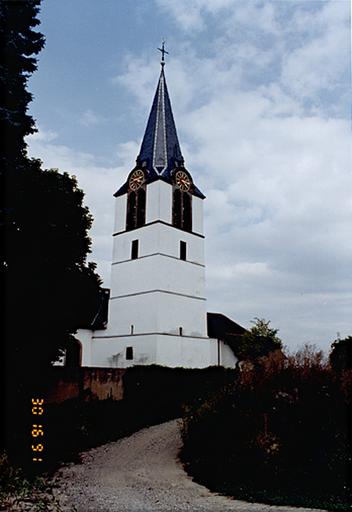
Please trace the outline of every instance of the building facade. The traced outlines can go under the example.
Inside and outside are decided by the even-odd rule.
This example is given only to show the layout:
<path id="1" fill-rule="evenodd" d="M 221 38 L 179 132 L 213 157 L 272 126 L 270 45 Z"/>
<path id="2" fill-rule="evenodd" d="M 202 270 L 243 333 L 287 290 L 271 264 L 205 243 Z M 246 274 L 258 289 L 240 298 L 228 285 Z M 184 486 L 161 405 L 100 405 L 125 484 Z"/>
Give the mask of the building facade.
<path id="1" fill-rule="evenodd" d="M 205 288 L 203 205 L 205 197 L 195 184 L 191 174 L 185 165 L 177 135 L 164 73 L 164 60 L 162 60 L 160 76 L 140 151 L 134 167 L 129 173 L 125 182 L 115 194 L 115 219 L 111 281 L 107 324 L 105 329 L 80 329 L 76 336 L 82 346 L 81 362 L 83 366 L 108 367 L 126 367 L 137 364 L 142 365 L 158 364 L 173 367 L 201 368 L 217 364 L 233 367 L 237 360 L 232 350 L 223 340 L 208 337 L 208 330 Z"/>

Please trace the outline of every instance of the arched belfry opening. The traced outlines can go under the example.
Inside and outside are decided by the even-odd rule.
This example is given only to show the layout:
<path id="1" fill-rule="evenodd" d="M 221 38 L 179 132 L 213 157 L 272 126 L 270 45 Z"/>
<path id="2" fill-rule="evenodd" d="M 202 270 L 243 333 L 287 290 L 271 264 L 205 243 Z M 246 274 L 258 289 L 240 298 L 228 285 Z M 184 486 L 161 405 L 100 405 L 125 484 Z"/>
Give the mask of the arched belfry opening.
<path id="1" fill-rule="evenodd" d="M 188 173 L 183 170 L 174 170 L 173 177 L 173 191 L 172 214 L 172 222 L 173 226 L 192 233 L 192 181 Z"/>
<path id="2" fill-rule="evenodd" d="M 146 196 L 145 175 L 143 171 L 139 169 L 137 169 L 130 174 L 127 198 L 126 230 L 130 230 L 138 228 L 145 224 Z"/>

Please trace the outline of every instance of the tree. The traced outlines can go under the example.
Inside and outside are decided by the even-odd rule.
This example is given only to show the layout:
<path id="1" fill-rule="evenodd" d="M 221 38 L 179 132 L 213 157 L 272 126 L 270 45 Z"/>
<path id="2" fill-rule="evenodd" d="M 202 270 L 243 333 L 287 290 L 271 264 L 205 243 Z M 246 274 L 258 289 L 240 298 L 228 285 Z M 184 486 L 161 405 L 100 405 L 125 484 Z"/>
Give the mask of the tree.
<path id="1" fill-rule="evenodd" d="M 338 339 L 333 342 L 331 346 L 331 350 L 329 356 L 330 365 L 335 371 L 340 372 L 344 370 L 352 370 L 352 336 L 349 336 L 343 339 Z"/>
<path id="2" fill-rule="evenodd" d="M 90 251 L 91 243 L 88 233 L 93 220 L 88 210 L 83 204 L 84 193 L 78 186 L 76 178 L 55 169 L 43 170 L 40 160 L 28 158 L 24 137 L 35 131 L 34 119 L 26 112 L 32 95 L 26 90 L 28 77 L 36 68 L 36 56 L 45 43 L 43 35 L 33 30 L 39 23 L 37 17 L 41 0 L 28 0 L 10 1 L 2 0 L 0 4 L 0 40 L 2 51 L 0 82 L 1 95 L 0 106 L 0 128 L 4 137 L 0 152 L 0 166 L 1 178 L 6 190 L 2 200 L 0 225 L 4 248 L 1 259 L 1 275 L 5 289 L 6 305 L 3 326 L 5 341 L 4 353 L 5 369 L 1 374 L 5 379 L 8 446 L 17 447 L 20 454 L 28 449 L 28 427 L 26 413 L 33 391 L 45 396 L 46 372 L 71 340 L 78 327 L 87 326 L 94 316 L 100 283 L 100 279 L 95 270 L 95 264 L 87 262 L 87 255 Z"/>
<path id="3" fill-rule="evenodd" d="M 26 145 L 24 140 L 25 136 L 36 131 L 33 118 L 27 112 L 28 105 L 33 96 L 26 90 L 28 78 L 37 68 L 35 55 L 37 55 L 44 46 L 44 36 L 40 33 L 33 30 L 40 23 L 37 17 L 39 10 L 40 0 L 32 0 L 10 1 L 2 0 L 0 4 L 0 41 L 1 53 L 0 76 L 0 96 L 1 100 L 0 117 L 0 127 L 2 136 L 1 167 L 2 172 L 10 166 L 13 167 L 14 163 L 26 157 Z"/>
<path id="4" fill-rule="evenodd" d="M 55 170 L 43 171 L 39 160 L 29 159 L 26 152 L 25 136 L 35 131 L 34 119 L 26 112 L 32 96 L 26 89 L 27 80 L 37 66 L 35 57 L 44 45 L 44 36 L 32 29 L 38 25 L 39 0 L 22 0 L 18 2 L 4 1 L 0 3 L 0 36 L 2 45 L 1 86 L 0 124 L 6 143 L 0 151 L 2 177 L 5 181 L 6 193 L 3 200 L 1 227 L 5 248 L 2 259 L 2 270 L 6 293 L 5 331 L 7 364 L 12 376 L 15 367 L 23 374 L 26 370 L 46 367 L 57 358 L 72 333 L 84 322 L 84 316 L 91 315 L 100 281 L 94 270 L 94 264 L 86 264 L 86 256 L 90 251 L 91 241 L 87 234 L 93 220 L 87 208 L 83 206 L 83 193 L 78 187 L 76 179 Z"/>
<path id="5" fill-rule="evenodd" d="M 282 350 L 282 341 L 277 335 L 279 329 L 273 329 L 269 327 L 270 321 L 266 321 L 265 319 L 256 318 L 251 322 L 254 324 L 252 328 L 244 333 L 240 338 L 237 346 L 236 347 L 236 354 L 240 360 L 256 360 L 257 358 L 267 356 L 268 354 L 277 350 Z"/>

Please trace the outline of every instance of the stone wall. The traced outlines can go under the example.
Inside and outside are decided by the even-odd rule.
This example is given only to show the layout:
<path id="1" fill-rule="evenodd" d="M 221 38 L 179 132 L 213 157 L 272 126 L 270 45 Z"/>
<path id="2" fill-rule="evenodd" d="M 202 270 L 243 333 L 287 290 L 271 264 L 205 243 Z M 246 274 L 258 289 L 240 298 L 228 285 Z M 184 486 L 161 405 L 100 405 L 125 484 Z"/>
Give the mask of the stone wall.
<path id="1" fill-rule="evenodd" d="M 122 400 L 124 392 L 123 389 L 123 376 L 126 371 L 125 369 L 109 368 L 101 368 L 83 367 L 79 368 L 61 367 L 53 367 L 50 377 L 50 383 L 46 391 L 46 403 L 60 403 L 66 400 L 73 399 L 80 399 L 84 401 L 95 400 L 104 400 L 110 398 L 114 400 Z"/>

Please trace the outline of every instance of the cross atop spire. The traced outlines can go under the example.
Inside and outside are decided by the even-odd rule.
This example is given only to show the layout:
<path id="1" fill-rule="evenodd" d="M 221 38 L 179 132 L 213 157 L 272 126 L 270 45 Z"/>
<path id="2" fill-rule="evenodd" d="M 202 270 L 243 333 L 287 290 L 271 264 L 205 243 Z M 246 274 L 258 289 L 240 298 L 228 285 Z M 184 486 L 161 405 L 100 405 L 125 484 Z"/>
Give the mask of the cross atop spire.
<path id="1" fill-rule="evenodd" d="M 161 71 L 154 98 L 142 142 L 139 155 L 137 156 L 136 163 L 138 168 L 142 168 L 146 173 L 146 183 L 161 179 L 166 182 L 173 184 L 172 172 L 176 169 L 184 166 L 184 162 L 178 138 L 169 95 L 164 72 L 165 54 L 169 54 L 165 49 L 165 42 L 163 39 L 161 47 L 157 49 L 161 52 Z M 128 189 L 128 181 L 114 194 L 117 196 L 124 194 Z M 192 193 L 198 197 L 205 198 L 202 193 L 194 184 Z"/>
<path id="2" fill-rule="evenodd" d="M 161 60 L 161 64 L 162 68 L 165 64 L 165 53 L 168 54 L 169 54 L 169 52 L 165 50 L 164 46 L 165 44 L 165 40 L 162 40 L 162 47 L 157 49 L 161 52 L 162 56 Z"/>

